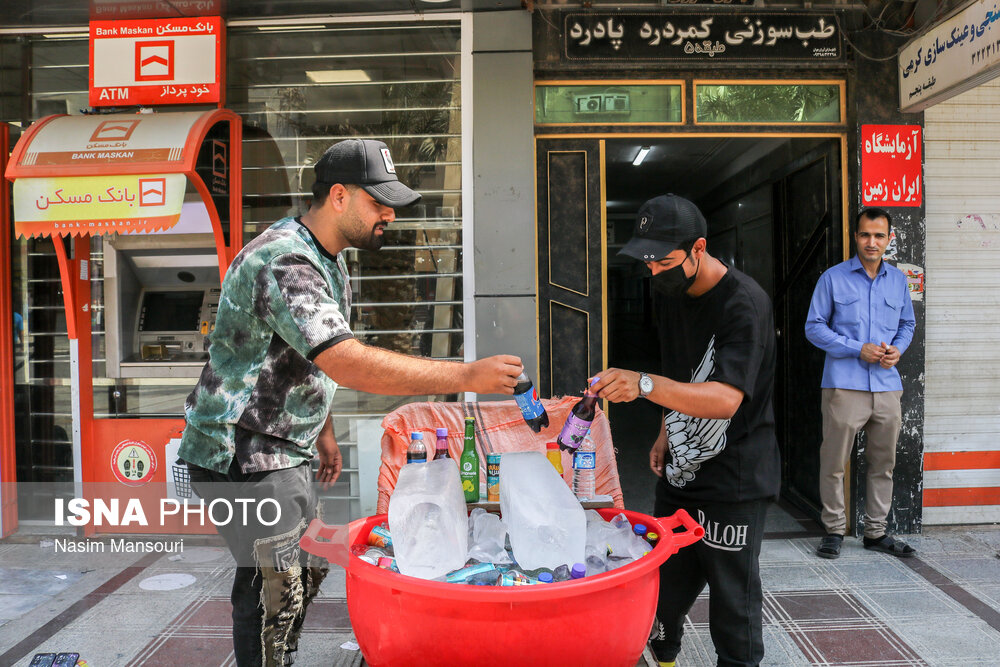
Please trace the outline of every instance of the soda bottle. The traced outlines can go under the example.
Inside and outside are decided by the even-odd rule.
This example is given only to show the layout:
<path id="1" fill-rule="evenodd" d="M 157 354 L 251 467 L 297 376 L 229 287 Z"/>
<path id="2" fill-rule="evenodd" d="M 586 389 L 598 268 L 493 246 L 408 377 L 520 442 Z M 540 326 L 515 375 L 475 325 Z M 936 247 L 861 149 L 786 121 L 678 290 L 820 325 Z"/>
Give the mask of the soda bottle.
<path id="1" fill-rule="evenodd" d="M 460 476 L 466 502 L 479 502 L 480 498 L 480 461 L 475 442 L 475 419 L 469 416 L 465 421 L 464 447 L 460 459 Z"/>
<path id="2" fill-rule="evenodd" d="M 570 573 L 571 579 L 577 579 L 584 578 L 586 575 L 587 568 L 585 564 L 581 563 L 575 563 L 572 568 Z"/>
<path id="3" fill-rule="evenodd" d="M 422 462 L 427 463 L 427 450 L 423 440 L 423 434 L 418 432 L 413 432 L 411 435 L 411 441 L 407 451 L 407 463 Z"/>
<path id="4" fill-rule="evenodd" d="M 548 459 L 552 464 L 558 473 L 562 475 L 564 471 L 563 469 L 560 450 L 557 442 L 550 442 L 546 444 L 546 455 Z"/>
<path id="5" fill-rule="evenodd" d="M 434 459 L 450 458 L 447 444 L 448 428 L 436 428 L 436 447 Z"/>
<path id="6" fill-rule="evenodd" d="M 518 378 L 514 391 L 514 398 L 522 413 L 524 420 L 533 431 L 537 433 L 549 425 L 548 416 L 531 381 L 523 371 Z"/>
<path id="7" fill-rule="evenodd" d="M 597 395 L 590 392 L 588 387 L 583 397 L 574 407 L 563 426 L 557 441 L 561 449 L 573 451 L 577 449 L 588 433 L 596 413 Z M 596 384 L 600 378 L 595 376 L 590 386 Z"/>
<path id="8" fill-rule="evenodd" d="M 582 443 L 573 454 L 573 491 L 577 498 L 582 500 L 595 498 L 596 490 L 596 450 L 593 440 L 588 434 L 584 438 Z"/>

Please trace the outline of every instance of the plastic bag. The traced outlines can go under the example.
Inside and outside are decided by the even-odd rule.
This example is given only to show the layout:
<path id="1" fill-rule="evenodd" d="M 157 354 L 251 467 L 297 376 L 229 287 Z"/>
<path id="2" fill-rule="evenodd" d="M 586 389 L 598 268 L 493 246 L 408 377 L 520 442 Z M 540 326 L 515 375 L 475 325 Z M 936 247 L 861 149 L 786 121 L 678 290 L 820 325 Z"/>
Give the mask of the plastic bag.
<path id="1" fill-rule="evenodd" d="M 553 569 L 563 564 L 570 565 L 583 561 L 587 533 L 585 516 L 582 506 L 543 454 L 537 452 L 503 453 L 500 470 L 500 503 L 502 515 L 509 532 L 514 557 L 519 565 L 526 570 L 545 568 Z"/>
<path id="2" fill-rule="evenodd" d="M 427 579 L 433 579 L 464 566 L 468 549 L 468 528 L 465 499 L 461 487 L 457 465 L 452 459 L 442 459 L 424 463 L 408 464 L 401 470 L 395 491 L 389 504 L 388 517 L 397 566 L 402 574 Z"/>
<path id="3" fill-rule="evenodd" d="M 489 563 L 504 565 L 513 563 L 505 547 L 508 531 L 506 526 L 497 515 L 488 513 L 480 508 L 475 508 L 469 518 L 469 526 L 470 530 L 468 559 L 474 559 L 482 563 Z"/>

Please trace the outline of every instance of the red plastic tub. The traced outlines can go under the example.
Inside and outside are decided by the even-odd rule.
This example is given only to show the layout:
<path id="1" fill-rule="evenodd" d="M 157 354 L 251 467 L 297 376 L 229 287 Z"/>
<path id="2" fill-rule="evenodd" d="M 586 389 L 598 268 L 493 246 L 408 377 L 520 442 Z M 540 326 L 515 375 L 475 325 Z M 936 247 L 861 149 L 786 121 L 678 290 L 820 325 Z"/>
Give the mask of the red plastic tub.
<path id="1" fill-rule="evenodd" d="M 705 532 L 683 509 L 671 517 L 657 518 L 624 510 L 630 522 L 644 524 L 662 537 L 652 551 L 628 566 L 575 581 L 520 587 L 485 587 L 427 581 L 382 569 L 351 556 L 346 569 L 347 604 L 354 632 L 366 662 L 373 667 L 397 666 L 452 667 L 456 665 L 533 667 L 573 665 L 577 667 L 634 667 L 647 641 L 655 613 L 659 584 L 658 567 L 679 549 L 699 540 Z M 342 557 L 330 558 L 332 542 L 326 541 L 335 529 L 315 519 L 300 542 L 306 551 L 338 562 Z M 386 520 L 385 514 L 353 522 L 350 527 L 350 544 L 365 544 L 371 528 Z M 623 511 L 609 507 L 598 511 L 607 519 Z"/>

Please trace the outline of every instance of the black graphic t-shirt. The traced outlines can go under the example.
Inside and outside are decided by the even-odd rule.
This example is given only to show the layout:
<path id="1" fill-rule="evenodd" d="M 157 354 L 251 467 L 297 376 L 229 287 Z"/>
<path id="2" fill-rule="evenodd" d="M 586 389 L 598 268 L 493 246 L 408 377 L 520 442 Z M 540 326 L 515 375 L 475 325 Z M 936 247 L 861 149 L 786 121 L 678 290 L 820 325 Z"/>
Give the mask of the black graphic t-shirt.
<path id="1" fill-rule="evenodd" d="M 665 411 L 664 421 L 668 442 L 665 471 L 658 491 L 664 498 L 680 503 L 692 501 L 717 502 L 740 502 L 777 496 L 780 488 L 780 469 L 772 402 L 775 362 L 775 345 L 772 307 L 768 296 L 752 278 L 731 267 L 718 284 L 698 298 L 685 295 L 665 297 L 655 293 L 655 307 L 661 347 L 662 375 L 680 382 L 701 382 L 716 381 L 731 385 L 744 392 L 744 401 L 730 420 L 696 418 L 673 411 Z"/>

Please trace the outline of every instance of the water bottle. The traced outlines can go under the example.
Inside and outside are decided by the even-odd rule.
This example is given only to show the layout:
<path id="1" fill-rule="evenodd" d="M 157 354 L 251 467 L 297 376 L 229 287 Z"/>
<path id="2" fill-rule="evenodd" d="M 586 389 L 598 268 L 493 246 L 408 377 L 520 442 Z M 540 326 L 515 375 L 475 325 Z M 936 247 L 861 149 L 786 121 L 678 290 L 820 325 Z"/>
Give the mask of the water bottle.
<path id="1" fill-rule="evenodd" d="M 436 441 L 435 460 L 445 458 L 449 458 L 449 453 L 447 444 L 448 428 L 436 428 Z"/>
<path id="2" fill-rule="evenodd" d="M 588 387 L 582 399 L 575 405 L 563 426 L 557 441 L 561 449 L 573 451 L 577 449 L 588 434 L 596 413 L 597 395 L 590 392 Z M 595 384 L 601 379 L 595 376 L 590 386 Z"/>
<path id="3" fill-rule="evenodd" d="M 427 462 L 427 452 L 426 447 L 423 441 L 423 434 L 418 432 L 412 432 L 410 444 L 407 450 L 407 463 Z"/>
<path id="4" fill-rule="evenodd" d="M 514 391 L 514 397 L 525 421 L 532 430 L 537 433 L 549 425 L 548 416 L 531 381 L 523 371 L 518 378 Z"/>
<path id="5" fill-rule="evenodd" d="M 579 500 L 593 499 L 596 494 L 596 449 L 593 440 L 588 433 L 573 455 L 573 492 Z"/>

